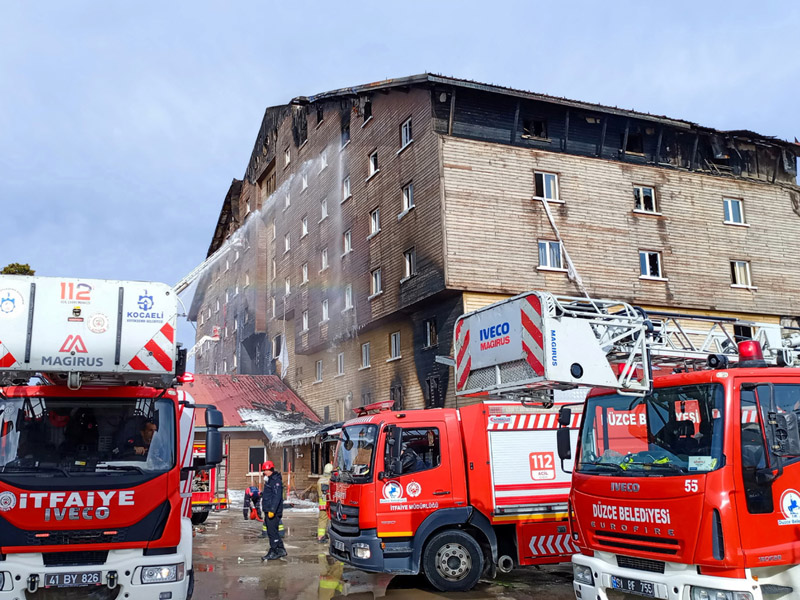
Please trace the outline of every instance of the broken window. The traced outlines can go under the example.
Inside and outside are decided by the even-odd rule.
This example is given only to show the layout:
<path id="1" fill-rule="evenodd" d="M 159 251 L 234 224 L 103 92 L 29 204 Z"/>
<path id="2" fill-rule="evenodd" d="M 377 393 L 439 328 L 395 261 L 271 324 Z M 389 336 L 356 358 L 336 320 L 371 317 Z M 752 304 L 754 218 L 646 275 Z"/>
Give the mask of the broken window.
<path id="1" fill-rule="evenodd" d="M 560 241 L 539 241 L 538 245 L 539 249 L 539 267 L 547 269 L 563 269 L 562 252 L 562 247 Z"/>
<path id="2" fill-rule="evenodd" d="M 370 99 L 366 99 L 363 104 L 363 114 L 365 123 L 372 118 L 372 104 Z"/>
<path id="3" fill-rule="evenodd" d="M 632 129 L 627 132 L 627 142 L 624 148 L 625 153 L 637 154 L 644 155 L 643 136 L 641 132 L 638 128 Z M 625 135 L 623 132 L 620 146 L 625 142 Z"/>
<path id="4" fill-rule="evenodd" d="M 524 119 L 523 124 L 522 137 L 529 138 L 541 138 L 546 139 L 548 138 L 547 131 L 547 122 L 542 119 Z"/>
<path id="5" fill-rule="evenodd" d="M 752 287 L 750 264 L 748 261 L 737 261 L 730 261 L 732 286 L 737 287 Z"/>
<path id="6" fill-rule="evenodd" d="M 320 103 L 316 105 L 316 112 L 317 126 L 323 122 L 324 118 L 324 112 L 323 107 L 321 103 Z"/>
<path id="7" fill-rule="evenodd" d="M 275 358 L 279 357 L 281 351 L 282 339 L 280 334 L 273 337 L 272 350 L 272 356 Z"/>
<path id="8" fill-rule="evenodd" d="M 640 251 L 640 277 L 647 278 L 652 278 L 663 279 L 661 260 L 661 256 L 659 252 L 649 251 Z"/>
<path id="9" fill-rule="evenodd" d="M 426 387 L 428 404 L 428 408 L 435 408 L 442 407 L 441 396 L 440 381 L 438 376 L 434 376 L 426 379 Z"/>
<path id="10" fill-rule="evenodd" d="M 341 135 L 341 146 L 344 147 L 350 140 L 350 123 L 349 121 L 342 124 Z"/>
<path id="11" fill-rule="evenodd" d="M 658 213 L 655 191 L 652 187 L 634 186 L 633 190 L 634 192 L 635 206 L 634 210 L 638 211 L 652 213 Z"/>
<path id="12" fill-rule="evenodd" d="M 396 385 L 392 385 L 390 389 L 390 398 L 393 402 L 393 410 L 397 411 L 399 410 L 403 410 L 404 406 L 403 391 L 402 385 L 398 384 Z"/>
<path id="13" fill-rule="evenodd" d="M 438 341 L 436 321 L 435 319 L 429 319 L 424 322 L 425 334 L 425 347 L 429 348 L 438 345 Z"/>

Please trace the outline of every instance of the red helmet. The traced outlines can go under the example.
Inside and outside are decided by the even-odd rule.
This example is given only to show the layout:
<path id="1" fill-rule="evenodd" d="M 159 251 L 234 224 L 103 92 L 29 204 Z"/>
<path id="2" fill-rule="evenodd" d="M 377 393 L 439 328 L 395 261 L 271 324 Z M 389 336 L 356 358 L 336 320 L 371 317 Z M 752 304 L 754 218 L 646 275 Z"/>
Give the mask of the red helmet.
<path id="1" fill-rule="evenodd" d="M 262 464 L 261 469 L 262 471 L 269 470 L 274 470 L 274 463 L 271 461 L 267 461 Z"/>

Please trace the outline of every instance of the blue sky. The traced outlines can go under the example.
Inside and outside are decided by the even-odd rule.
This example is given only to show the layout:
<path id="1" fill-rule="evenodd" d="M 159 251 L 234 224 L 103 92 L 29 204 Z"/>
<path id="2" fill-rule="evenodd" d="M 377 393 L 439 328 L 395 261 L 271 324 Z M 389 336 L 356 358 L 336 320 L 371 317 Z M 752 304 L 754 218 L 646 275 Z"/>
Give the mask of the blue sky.
<path id="1" fill-rule="evenodd" d="M 205 257 L 224 195 L 232 179 L 242 177 L 265 108 L 301 95 L 427 71 L 684 119 L 720 129 L 748 129 L 789 140 L 800 137 L 800 49 L 800 2 L 539 2 L 310 2 L 162 1 L 115 2 L 6 0 L 0 4 L 0 196 L 5 226 L 0 237 L 0 266 L 13 262 L 29 263 L 41 275 L 153 280 L 174 283 Z"/>

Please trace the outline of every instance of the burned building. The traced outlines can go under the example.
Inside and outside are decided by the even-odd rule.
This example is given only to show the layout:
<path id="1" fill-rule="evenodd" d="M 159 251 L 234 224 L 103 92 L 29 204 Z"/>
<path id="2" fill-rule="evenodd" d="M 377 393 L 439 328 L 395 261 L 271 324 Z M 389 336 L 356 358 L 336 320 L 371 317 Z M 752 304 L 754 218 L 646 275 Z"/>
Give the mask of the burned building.
<path id="1" fill-rule="evenodd" d="M 795 162 L 800 146 L 748 131 L 719 131 L 680 120 L 425 73 L 293 99 L 289 104 L 267 109 L 242 180 L 232 181 L 208 254 L 217 258 L 200 283 L 190 314 L 198 326 L 198 340 L 219 337 L 202 343 L 195 360 L 199 373 L 279 374 L 326 421 L 347 417 L 354 406 L 390 398 L 403 408 L 440 407 L 453 399 L 451 371 L 435 357 L 452 353 L 452 327 L 459 314 L 529 289 L 621 299 L 646 308 L 731 316 L 764 321 L 792 320 L 800 311 L 800 274 L 793 263 L 800 248 L 800 196 Z"/>

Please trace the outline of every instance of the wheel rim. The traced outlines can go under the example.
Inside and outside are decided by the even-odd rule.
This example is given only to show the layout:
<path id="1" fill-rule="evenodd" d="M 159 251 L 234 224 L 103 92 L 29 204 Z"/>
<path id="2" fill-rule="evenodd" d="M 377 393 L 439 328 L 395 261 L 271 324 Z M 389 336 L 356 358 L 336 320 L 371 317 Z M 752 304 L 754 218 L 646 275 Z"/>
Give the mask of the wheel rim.
<path id="1" fill-rule="evenodd" d="M 468 575 L 471 570 L 472 564 L 471 557 L 467 549 L 459 543 L 448 543 L 439 548 L 436 554 L 436 567 L 439 574 L 448 581 L 459 581 Z"/>

